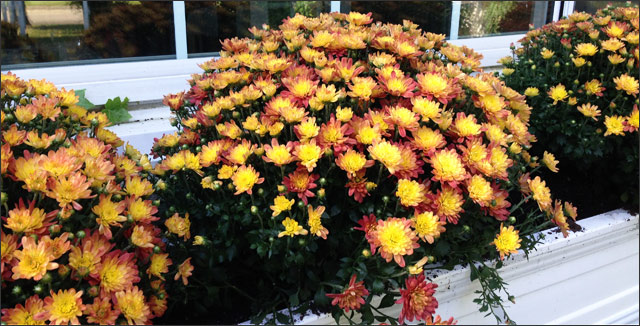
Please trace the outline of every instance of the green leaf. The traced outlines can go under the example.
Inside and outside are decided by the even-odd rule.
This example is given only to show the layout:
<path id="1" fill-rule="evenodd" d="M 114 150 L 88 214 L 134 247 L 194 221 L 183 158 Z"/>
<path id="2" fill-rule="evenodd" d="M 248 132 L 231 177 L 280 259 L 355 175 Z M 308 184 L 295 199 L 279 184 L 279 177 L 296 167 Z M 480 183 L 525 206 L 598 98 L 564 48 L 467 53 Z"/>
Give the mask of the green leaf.
<path id="1" fill-rule="evenodd" d="M 298 294 L 297 292 L 289 296 L 289 302 L 291 306 L 295 306 L 299 305 L 299 301 Z"/>
<path id="2" fill-rule="evenodd" d="M 374 321 L 374 316 L 370 307 L 371 306 L 366 306 L 361 309 L 362 316 L 362 320 L 363 324 L 372 324 Z"/>
<path id="3" fill-rule="evenodd" d="M 76 90 L 74 91 L 76 95 L 79 99 L 77 105 L 86 109 L 90 109 L 96 106 L 85 97 L 85 89 L 79 89 L 81 90 Z"/>
<path id="4" fill-rule="evenodd" d="M 289 316 L 286 315 L 282 313 L 278 312 L 276 314 L 276 318 L 279 323 L 283 324 L 287 324 L 291 322 Z"/>
<path id="5" fill-rule="evenodd" d="M 391 294 L 386 294 L 382 299 L 379 305 L 378 309 L 381 309 L 389 307 L 395 304 L 395 299 L 393 295 Z"/>
<path id="6" fill-rule="evenodd" d="M 449 253 L 450 247 L 449 243 L 447 241 L 441 240 L 437 242 L 435 247 L 434 250 L 437 256 L 445 256 Z"/>
<path id="7" fill-rule="evenodd" d="M 376 278 L 373 283 L 372 287 L 373 293 L 379 293 L 383 291 L 384 289 L 384 285 L 383 281 L 377 278 Z"/>
<path id="8" fill-rule="evenodd" d="M 324 287 L 321 287 L 316 293 L 314 297 L 314 302 L 318 305 L 323 306 L 328 304 L 329 302 L 329 297 L 326 296 L 326 291 L 325 293 Z"/>
<path id="9" fill-rule="evenodd" d="M 108 118 L 111 123 L 116 124 L 121 123 L 127 121 L 132 117 L 128 111 L 128 104 L 129 100 L 126 96 L 124 100 L 119 99 L 121 97 L 117 97 L 106 101 L 105 108 L 101 111 L 106 114 Z"/>

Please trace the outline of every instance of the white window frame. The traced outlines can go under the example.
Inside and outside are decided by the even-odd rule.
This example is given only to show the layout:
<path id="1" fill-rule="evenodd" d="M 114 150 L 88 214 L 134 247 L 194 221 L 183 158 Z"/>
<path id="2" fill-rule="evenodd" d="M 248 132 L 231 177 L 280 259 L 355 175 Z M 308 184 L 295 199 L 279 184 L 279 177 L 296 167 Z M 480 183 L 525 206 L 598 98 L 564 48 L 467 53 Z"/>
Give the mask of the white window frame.
<path id="1" fill-rule="evenodd" d="M 25 79 L 39 79 L 46 78 L 60 87 L 79 89 L 86 89 L 86 97 L 96 104 L 104 104 L 106 100 L 117 96 L 129 98 L 132 104 L 158 104 L 166 94 L 178 92 L 184 90 L 189 86 L 186 81 L 192 74 L 202 72 L 197 64 L 214 57 L 207 57 L 187 58 L 186 25 L 184 1 L 173 1 L 176 48 L 176 59 L 91 64 L 87 65 L 77 65 L 20 69 L 13 69 L 12 72 Z M 460 46 L 464 45 L 472 48 L 484 56 L 480 66 L 487 67 L 496 66 L 499 58 L 510 55 L 510 45 L 522 38 L 525 34 L 519 34 L 473 38 L 457 39 L 457 25 L 454 21 L 459 21 L 459 17 L 461 1 L 453 1 L 451 37 L 450 43 Z M 574 1 L 565 1 L 562 15 L 566 16 L 572 12 L 574 5 Z M 331 1 L 330 6 L 332 11 L 340 11 L 340 1 Z M 560 7 L 561 1 L 554 1 L 554 15 L 560 15 Z M 3 67 L 2 72 L 8 71 Z"/>

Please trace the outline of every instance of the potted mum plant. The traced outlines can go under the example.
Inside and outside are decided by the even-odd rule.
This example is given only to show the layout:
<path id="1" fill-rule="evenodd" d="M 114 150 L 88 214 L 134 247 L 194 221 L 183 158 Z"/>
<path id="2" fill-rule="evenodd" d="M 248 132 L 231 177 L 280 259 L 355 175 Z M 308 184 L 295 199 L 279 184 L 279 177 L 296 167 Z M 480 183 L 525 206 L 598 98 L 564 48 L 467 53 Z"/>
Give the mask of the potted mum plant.
<path id="1" fill-rule="evenodd" d="M 150 200 L 155 188 L 146 178 L 152 167 L 148 157 L 127 144 L 123 153 L 115 150 L 124 144 L 117 136 L 105 128 L 110 123 L 105 113 L 88 111 L 73 90 L 58 89 L 51 83 L 44 80 L 23 80 L 10 73 L 3 76 L 0 96 L 2 136 L 1 159 L 2 229 L 1 238 L 2 324 L 148 324 L 165 314 L 168 297 L 164 284 L 174 282 L 184 288 L 193 269 L 189 258 L 170 256 L 162 239 L 163 228 L 158 221 L 158 200 Z M 167 232 L 179 232 L 169 224 Z"/>
<path id="2" fill-rule="evenodd" d="M 562 192 L 563 198 L 570 199 L 583 209 L 584 217 L 621 207 L 638 212 L 638 127 L 639 123 L 638 106 L 638 54 L 638 7 L 628 2 L 626 6 L 609 6 L 592 15 L 585 13 L 575 13 L 566 18 L 531 31 L 520 41 L 521 46 L 514 48 L 514 55 L 500 60 L 505 67 L 501 77 L 508 86 L 527 95 L 527 103 L 534 108 L 531 112 L 530 130 L 544 146 L 534 145 L 531 152 L 540 156 L 546 148 L 552 150 L 561 162 L 558 175 L 546 177 L 554 188 Z"/>
<path id="3" fill-rule="evenodd" d="M 557 162 L 549 152 L 541 160 L 527 152 L 536 138 L 527 130 L 531 111 L 523 96 L 492 75 L 480 72 L 477 52 L 445 42 L 445 36 L 422 31 L 409 20 L 400 25 L 373 23 L 370 14 L 322 14 L 315 19 L 297 15 L 283 21 L 279 28 L 251 28 L 252 38 L 225 39 L 219 58 L 202 63 L 203 74 L 193 74 L 189 91 L 167 95 L 164 102 L 176 116 L 172 122 L 177 131 L 157 139 L 151 152 L 161 160 L 149 174 L 160 198 L 160 216 L 166 225 L 179 225 L 182 233 L 167 234 L 167 250 L 175 256 L 191 257 L 195 270 L 186 289 L 172 296 L 173 303 L 162 322 L 202 323 L 269 322 L 292 323 L 294 313 L 305 311 L 330 312 L 337 321 L 353 323 L 356 311 L 362 323 L 422 321 L 439 323 L 436 285 L 426 280 L 423 274 L 435 261 L 448 268 L 463 263 L 472 264 L 488 295 L 477 299 L 484 311 L 503 305 L 498 293 L 506 288 L 496 271 L 503 258 L 520 249 L 530 251 L 540 239 L 530 235 L 555 223 L 566 233 L 577 212 L 571 204 L 552 200 L 549 188 L 536 173 L 542 167 L 554 170 Z M 399 315 L 389 316 L 380 310 L 397 303 L 404 307 Z M 494 313 L 499 320 L 512 322 L 506 313 Z M 483 262 L 496 259 L 496 265 Z"/>

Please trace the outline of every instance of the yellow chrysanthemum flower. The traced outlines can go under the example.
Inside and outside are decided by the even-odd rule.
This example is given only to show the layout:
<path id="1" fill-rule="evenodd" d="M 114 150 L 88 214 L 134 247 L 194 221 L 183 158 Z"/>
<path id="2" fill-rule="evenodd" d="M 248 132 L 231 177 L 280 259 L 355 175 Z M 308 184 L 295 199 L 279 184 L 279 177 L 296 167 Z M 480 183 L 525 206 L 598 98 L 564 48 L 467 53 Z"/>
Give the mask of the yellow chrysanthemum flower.
<path id="1" fill-rule="evenodd" d="M 623 91 L 632 96 L 639 94 L 639 83 L 637 79 L 633 77 L 626 74 L 626 73 L 622 75 L 613 79 L 613 80 L 616 85 L 616 89 Z"/>
<path id="2" fill-rule="evenodd" d="M 543 48 L 543 50 L 539 53 L 542 55 L 543 59 L 547 60 L 554 56 L 555 52 L 549 49 L 545 48 Z"/>
<path id="3" fill-rule="evenodd" d="M 336 110 L 336 117 L 339 121 L 343 122 L 347 122 L 350 121 L 353 116 L 353 112 L 351 108 L 347 107 L 343 108 L 339 106 Z"/>
<path id="4" fill-rule="evenodd" d="M 536 201 L 541 211 L 550 211 L 552 203 L 550 189 L 546 187 L 545 181 L 541 180 L 539 176 L 536 176 L 536 178 L 532 180 L 527 180 L 529 188 L 533 194 L 533 197 Z"/>
<path id="5" fill-rule="evenodd" d="M 401 150 L 395 145 L 385 140 L 381 141 L 368 147 L 368 150 L 372 157 L 385 165 L 389 172 L 393 174 L 399 167 L 402 161 Z"/>
<path id="6" fill-rule="evenodd" d="M 325 210 L 325 206 L 320 206 L 314 209 L 310 204 L 308 207 L 308 225 L 310 229 L 310 233 L 322 238 L 326 240 L 327 236 L 329 232 L 321 223 L 321 217 Z"/>
<path id="7" fill-rule="evenodd" d="M 469 193 L 469 197 L 475 202 L 482 207 L 489 207 L 493 198 L 493 190 L 491 186 L 490 182 L 480 175 L 474 175 L 467 181 L 467 189 Z"/>
<path id="8" fill-rule="evenodd" d="M 300 144 L 295 148 L 293 153 L 300 162 L 298 163 L 306 167 L 310 173 L 316 166 L 316 164 L 321 157 L 323 152 L 320 146 L 316 145 L 315 140 L 310 141 L 312 142 Z"/>
<path id="9" fill-rule="evenodd" d="M 426 193 L 426 188 L 424 185 L 420 184 L 414 180 L 400 179 L 398 182 L 398 186 L 397 190 L 395 194 L 399 198 L 402 205 L 406 207 L 413 207 L 418 205 L 424 201 Z"/>
<path id="10" fill-rule="evenodd" d="M 539 95 L 539 89 L 535 87 L 529 87 L 525 90 L 524 95 L 525 95 L 529 97 L 534 97 Z"/>
<path id="11" fill-rule="evenodd" d="M 275 198 L 274 199 L 274 205 L 270 206 L 271 210 L 273 210 L 272 216 L 278 216 L 281 212 L 290 210 L 293 205 L 295 202 L 294 198 L 290 200 L 286 197 L 282 195 L 280 195 Z"/>
<path id="12" fill-rule="evenodd" d="M 435 119 L 439 117 L 441 108 L 440 107 L 440 103 L 436 101 L 433 101 L 423 97 L 414 97 L 410 99 L 413 105 L 412 110 L 416 113 L 420 114 L 422 118 L 422 121 L 427 122 L 431 120 Z"/>
<path id="13" fill-rule="evenodd" d="M 433 180 L 443 182 L 457 182 L 466 179 L 468 175 L 458 153 L 453 149 L 445 150 L 441 150 L 435 153 L 429 160 L 433 169 Z"/>
<path id="14" fill-rule="evenodd" d="M 375 247 L 379 247 L 380 255 L 389 263 L 392 259 L 401 267 L 405 267 L 404 255 L 409 255 L 413 254 L 413 249 L 419 247 L 417 242 L 418 238 L 414 231 L 410 227 L 411 221 L 404 218 L 391 217 L 385 220 L 378 220 L 376 227 L 372 232 L 372 241 Z"/>
<path id="15" fill-rule="evenodd" d="M 352 149 L 348 149 L 345 153 L 340 153 L 336 159 L 336 165 L 340 167 L 342 170 L 346 171 L 349 176 L 353 176 L 359 171 L 364 168 L 368 165 L 371 166 L 372 161 L 368 161 L 365 156 L 365 155 Z"/>
<path id="16" fill-rule="evenodd" d="M 604 132 L 604 136 L 613 135 L 624 135 L 624 124 L 625 118 L 617 115 L 613 115 L 615 116 L 607 116 L 605 117 L 605 121 L 604 123 L 607 129 L 605 133 Z"/>
<path id="17" fill-rule="evenodd" d="M 242 194 L 240 193 L 247 192 L 248 194 L 252 194 L 252 189 L 255 184 L 261 184 L 264 180 L 264 178 L 260 178 L 260 175 L 251 165 L 247 166 L 243 165 L 244 166 L 239 167 L 232 177 L 232 181 L 234 186 L 236 190 L 235 195 Z"/>
<path id="18" fill-rule="evenodd" d="M 78 317 L 82 315 L 86 307 L 82 304 L 82 299 L 83 291 L 76 292 L 76 289 L 72 288 L 67 290 L 59 290 L 56 294 L 51 290 L 51 296 L 44 299 L 45 305 L 43 311 L 44 311 L 53 325 L 74 324 L 79 324 Z"/>
<path id="19" fill-rule="evenodd" d="M 592 56 L 596 54 L 598 50 L 598 47 L 593 44 L 589 43 L 581 43 L 575 46 L 575 52 L 580 56 Z"/>
<path id="20" fill-rule="evenodd" d="M 545 150 L 543 154 L 542 163 L 552 172 L 557 173 L 558 171 L 557 164 L 560 162 L 555 160 L 555 156 L 552 154 L 546 151 Z"/>
<path id="21" fill-rule="evenodd" d="M 564 85 L 560 84 L 558 84 L 550 89 L 548 93 L 549 97 L 554 100 L 553 104 L 555 105 L 559 101 L 564 101 L 568 96 L 568 94 Z"/>
<path id="22" fill-rule="evenodd" d="M 298 224 L 298 222 L 294 220 L 289 217 L 287 217 L 282 223 L 282 224 L 285 228 L 286 229 L 278 234 L 278 238 L 280 238 L 286 236 L 294 237 L 296 235 L 304 235 L 308 234 L 308 231 Z"/>
<path id="23" fill-rule="evenodd" d="M 578 57 L 576 58 L 572 58 L 572 61 L 577 68 L 579 68 L 585 65 L 587 61 L 582 57 Z"/>
<path id="24" fill-rule="evenodd" d="M 517 253 L 517 249 L 521 246 L 520 244 L 521 240 L 518 235 L 519 231 L 515 230 L 513 226 L 505 227 L 501 224 L 500 228 L 500 232 L 491 244 L 496 246 L 496 248 L 500 255 L 501 261 L 506 256 Z"/>
<path id="25" fill-rule="evenodd" d="M 415 216 L 412 220 L 413 226 L 419 238 L 428 243 L 431 244 L 439 237 L 441 233 L 445 231 L 445 222 L 440 221 L 440 218 L 436 215 L 429 211 L 426 211 Z"/>

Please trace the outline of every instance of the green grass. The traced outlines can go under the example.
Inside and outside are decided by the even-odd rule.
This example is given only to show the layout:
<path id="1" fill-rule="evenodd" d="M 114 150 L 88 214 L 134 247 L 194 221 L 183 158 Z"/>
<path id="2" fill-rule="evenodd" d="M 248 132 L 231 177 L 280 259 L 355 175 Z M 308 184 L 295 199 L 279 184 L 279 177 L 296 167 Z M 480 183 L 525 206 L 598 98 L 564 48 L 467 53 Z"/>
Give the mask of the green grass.
<path id="1" fill-rule="evenodd" d="M 27 26 L 27 33 L 30 38 L 48 38 L 55 37 L 53 38 L 66 37 L 81 37 L 83 33 L 83 25 L 42 25 L 40 26 Z"/>
<path id="2" fill-rule="evenodd" d="M 54 7 L 67 6 L 71 4 L 71 1 L 24 1 L 27 7 L 44 6 L 50 7 Z"/>

